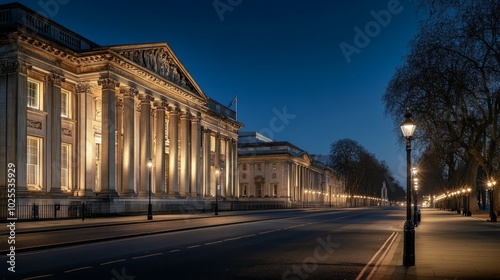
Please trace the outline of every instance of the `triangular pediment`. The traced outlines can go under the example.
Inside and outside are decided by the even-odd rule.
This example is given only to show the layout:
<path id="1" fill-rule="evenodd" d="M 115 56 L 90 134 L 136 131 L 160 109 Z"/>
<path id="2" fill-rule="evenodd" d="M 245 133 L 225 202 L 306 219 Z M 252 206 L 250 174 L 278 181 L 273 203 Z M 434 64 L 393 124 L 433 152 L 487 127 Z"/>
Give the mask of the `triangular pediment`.
<path id="1" fill-rule="evenodd" d="M 128 45 L 116 46 L 109 48 L 132 63 L 144 68 L 166 80 L 190 92 L 200 99 L 205 101 L 209 99 L 202 91 L 171 49 L 166 43 L 157 43 L 153 44 L 148 44 Z"/>
<path id="2" fill-rule="evenodd" d="M 310 155 L 306 152 L 305 154 L 304 152 L 303 159 L 309 161 L 307 162 L 312 162 L 312 159 Z"/>

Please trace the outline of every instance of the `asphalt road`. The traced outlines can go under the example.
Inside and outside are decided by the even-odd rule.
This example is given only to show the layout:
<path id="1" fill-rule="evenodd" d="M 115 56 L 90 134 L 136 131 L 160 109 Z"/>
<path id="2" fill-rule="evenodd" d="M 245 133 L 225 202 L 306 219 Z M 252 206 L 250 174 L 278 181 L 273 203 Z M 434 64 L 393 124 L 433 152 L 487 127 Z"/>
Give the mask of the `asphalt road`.
<path id="1" fill-rule="evenodd" d="M 18 244 L 24 241 L 29 249 L 16 253 L 16 273 L 5 275 L 5 279 L 111 279 L 119 280 L 164 279 L 365 279 L 394 239 L 401 231 L 405 213 L 403 208 L 362 208 L 325 211 L 303 210 L 305 211 L 261 213 L 238 216 L 225 217 L 223 213 L 219 217 L 165 222 L 156 222 L 78 229 L 50 231 L 17 235 Z M 53 244 L 52 248 L 36 249 L 36 245 Z M 2 263 L 6 262 L 6 254 L 0 257 Z M 91 241 L 101 237 L 104 241 Z"/>

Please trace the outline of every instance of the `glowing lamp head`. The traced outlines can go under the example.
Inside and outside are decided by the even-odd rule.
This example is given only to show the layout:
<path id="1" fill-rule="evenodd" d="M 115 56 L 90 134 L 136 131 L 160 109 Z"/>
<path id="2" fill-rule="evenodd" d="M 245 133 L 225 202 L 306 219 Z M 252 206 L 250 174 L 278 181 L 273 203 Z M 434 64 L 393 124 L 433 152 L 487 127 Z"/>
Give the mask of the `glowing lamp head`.
<path id="1" fill-rule="evenodd" d="M 415 130 L 416 126 L 413 121 L 411 117 L 411 113 L 408 111 L 405 115 L 405 119 L 401 126 L 400 126 L 404 137 L 406 138 L 410 138 L 412 137 Z"/>
<path id="2" fill-rule="evenodd" d="M 153 165 L 152 160 L 151 158 L 150 158 L 147 163 L 147 167 L 150 169 L 151 169 Z"/>

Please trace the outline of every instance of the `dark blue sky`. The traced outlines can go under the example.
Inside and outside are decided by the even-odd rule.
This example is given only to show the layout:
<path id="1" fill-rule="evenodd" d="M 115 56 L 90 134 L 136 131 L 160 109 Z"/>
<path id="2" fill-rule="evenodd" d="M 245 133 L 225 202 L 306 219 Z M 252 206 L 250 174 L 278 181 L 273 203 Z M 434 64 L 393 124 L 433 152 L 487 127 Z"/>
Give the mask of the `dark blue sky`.
<path id="1" fill-rule="evenodd" d="M 379 159 L 386 161 L 397 179 L 403 181 L 405 163 L 404 144 L 398 143 L 392 120 L 385 116 L 381 98 L 392 75 L 408 50 L 407 45 L 418 29 L 414 3 L 409 0 L 362 0 L 338 1 L 254 0 L 112 1 L 43 0 L 20 2 L 36 11 L 44 12 L 51 19 L 101 45 L 113 45 L 156 42 L 167 42 L 202 89 L 208 96 L 228 106 L 234 96 L 238 95 L 238 119 L 245 124 L 243 131 L 260 131 L 276 140 L 288 141 L 312 154 L 328 154 L 331 143 L 344 138 L 356 140 Z M 340 47 L 341 43 L 358 49 L 347 58 Z M 356 27 L 369 33 L 366 41 L 361 37 L 355 42 Z M 379 14 L 381 23 L 377 23 L 373 13 Z M 52 3 L 45 6 L 40 3 Z"/>

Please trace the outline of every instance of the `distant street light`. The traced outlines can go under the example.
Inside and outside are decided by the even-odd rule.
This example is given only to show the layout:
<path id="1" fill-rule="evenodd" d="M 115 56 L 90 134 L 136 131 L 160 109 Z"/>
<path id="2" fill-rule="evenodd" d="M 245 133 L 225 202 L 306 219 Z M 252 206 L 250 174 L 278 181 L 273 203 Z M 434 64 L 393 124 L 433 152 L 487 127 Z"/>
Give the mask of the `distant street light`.
<path id="1" fill-rule="evenodd" d="M 148 209 L 147 220 L 152 220 L 153 217 L 152 212 L 151 195 L 151 170 L 153 165 L 152 160 L 151 158 L 150 158 L 147 163 L 147 165 L 149 173 L 149 198 Z"/>
<path id="2" fill-rule="evenodd" d="M 417 203 L 418 187 L 418 179 L 416 176 L 416 168 L 415 170 L 414 187 L 414 226 L 417 227 L 418 227 L 418 207 Z"/>
<path id="3" fill-rule="evenodd" d="M 411 113 L 408 111 L 405 115 L 405 121 L 401 124 L 401 128 L 403 135 L 406 139 L 407 163 L 407 182 L 406 191 L 407 201 L 406 206 L 407 210 L 406 221 L 404 225 L 404 237 L 403 260 L 403 265 L 406 267 L 415 266 L 415 234 L 414 225 L 411 219 L 411 151 L 411 143 L 412 137 L 416 127 L 414 123 L 411 118 Z"/>
<path id="4" fill-rule="evenodd" d="M 494 211 L 494 195 L 493 195 L 495 184 L 496 186 L 496 181 L 491 179 L 487 182 L 488 190 L 489 190 L 490 206 L 490 220 L 491 222 L 495 222 L 497 221 L 497 217 Z"/>

